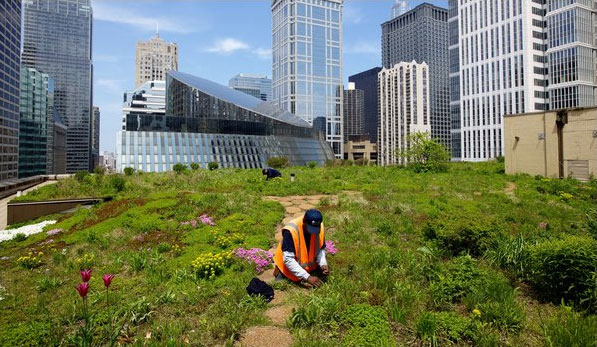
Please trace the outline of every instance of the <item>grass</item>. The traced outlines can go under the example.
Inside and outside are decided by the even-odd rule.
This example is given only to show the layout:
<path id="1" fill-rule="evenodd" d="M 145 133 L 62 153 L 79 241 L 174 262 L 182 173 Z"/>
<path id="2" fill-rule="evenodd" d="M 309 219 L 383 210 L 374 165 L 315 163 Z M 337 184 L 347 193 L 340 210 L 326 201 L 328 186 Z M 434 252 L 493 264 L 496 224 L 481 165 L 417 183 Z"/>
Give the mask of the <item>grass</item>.
<path id="1" fill-rule="evenodd" d="M 77 345 L 82 317 L 80 301 L 73 287 L 80 281 L 78 270 L 90 266 L 93 270 L 88 300 L 94 344 L 109 345 L 113 342 L 157 345 L 232 345 L 247 327 L 268 322 L 263 314 L 268 304 L 246 295 L 245 287 L 255 274 L 252 267 L 239 261 L 201 260 L 202 267 L 192 267 L 198 256 L 229 252 L 238 247 L 268 249 L 273 244 L 275 226 L 283 220 L 284 206 L 261 198 L 265 196 L 339 194 L 339 204 L 321 203 L 329 239 L 333 240 L 341 252 L 329 259 L 332 273 L 324 287 L 304 295 L 290 294 L 299 308 L 288 321 L 297 345 L 540 345 L 559 346 L 578 340 L 577 346 L 595 346 L 597 287 L 591 280 L 597 276 L 589 264 L 596 259 L 593 210 L 597 200 L 597 182 L 581 183 L 571 180 L 549 180 L 522 175 L 504 176 L 502 165 L 497 163 L 451 164 L 447 173 L 417 173 L 401 168 L 359 167 L 283 168 L 284 179 L 265 182 L 259 170 L 187 170 L 183 173 L 149 174 L 145 172 L 123 177 L 124 184 L 113 176 L 92 175 L 46 186 L 18 199 L 22 201 L 112 195 L 114 200 L 62 217 L 48 229 L 63 228 L 47 245 L 45 233 L 0 243 L 0 345 Z M 547 284 L 545 278 L 567 278 L 543 273 L 551 268 L 547 260 L 557 262 L 557 270 L 583 274 L 582 291 L 562 290 Z M 17 259 L 30 253 L 41 258 L 41 264 L 31 269 L 17 264 Z M 204 213 L 213 218 L 216 226 L 184 224 Z M 116 273 L 107 303 L 102 274 Z M 356 201 L 343 191 L 360 191 L 365 199 Z M 214 276 L 197 274 L 196 269 L 214 268 Z M 513 197 L 503 191 L 510 181 L 516 185 Z M 550 253 L 550 244 L 557 245 L 557 253 Z M 288 180 L 290 173 L 297 175 L 295 183 Z"/>

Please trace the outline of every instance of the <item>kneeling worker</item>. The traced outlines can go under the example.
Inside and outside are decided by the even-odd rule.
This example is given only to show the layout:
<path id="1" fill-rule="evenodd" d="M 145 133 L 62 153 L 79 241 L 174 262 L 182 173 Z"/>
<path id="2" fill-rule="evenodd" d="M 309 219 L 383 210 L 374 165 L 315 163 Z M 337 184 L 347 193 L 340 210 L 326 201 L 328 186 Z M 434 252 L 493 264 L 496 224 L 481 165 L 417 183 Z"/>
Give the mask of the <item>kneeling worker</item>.
<path id="1" fill-rule="evenodd" d="M 276 250 L 274 258 L 275 265 L 274 275 L 277 279 L 286 278 L 291 281 L 296 282 L 302 281 L 310 284 L 315 287 L 322 286 L 322 278 L 329 274 L 329 269 L 327 265 L 325 253 L 325 230 L 322 222 L 323 218 L 321 212 L 315 209 L 311 209 L 305 212 L 304 217 L 300 217 L 293 220 L 284 226 L 282 233 L 283 238 Z"/>
<path id="2" fill-rule="evenodd" d="M 265 168 L 262 170 L 262 174 L 265 175 L 266 175 L 266 180 L 268 180 L 279 177 L 282 177 L 282 175 L 278 170 L 271 168 Z"/>

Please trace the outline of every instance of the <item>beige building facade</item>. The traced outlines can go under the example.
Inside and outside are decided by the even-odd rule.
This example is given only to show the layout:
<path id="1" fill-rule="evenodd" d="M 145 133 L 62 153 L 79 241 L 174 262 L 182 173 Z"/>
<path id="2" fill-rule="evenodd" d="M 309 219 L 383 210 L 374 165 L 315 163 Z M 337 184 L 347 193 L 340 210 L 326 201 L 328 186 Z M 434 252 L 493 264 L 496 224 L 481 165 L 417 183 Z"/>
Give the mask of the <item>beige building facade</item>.
<path id="1" fill-rule="evenodd" d="M 526 173 L 532 175 L 539 175 L 551 178 L 565 178 L 570 177 L 582 180 L 587 180 L 595 176 L 597 161 L 597 107 L 594 107 L 523 114 L 504 116 L 505 169 L 507 174 Z"/>
<path id="2" fill-rule="evenodd" d="M 136 49 L 136 65 L 135 86 L 138 87 L 148 81 L 163 81 L 166 77 L 166 72 L 171 70 L 178 71 L 178 45 L 175 43 L 170 43 L 163 40 L 157 32 L 154 37 L 147 41 L 138 41 Z"/>
<path id="3" fill-rule="evenodd" d="M 377 143 L 371 142 L 368 136 L 349 136 L 349 141 L 344 144 L 344 159 L 356 161 L 357 160 L 363 160 L 368 163 L 375 164 L 377 163 Z"/>
<path id="4" fill-rule="evenodd" d="M 379 97 L 379 110 L 378 137 L 379 165 L 405 164 L 399 154 L 410 146 L 409 135 L 419 132 L 431 132 L 430 113 L 429 67 L 425 62 L 420 64 L 414 62 L 402 62 L 389 69 L 385 68 L 378 73 Z"/>

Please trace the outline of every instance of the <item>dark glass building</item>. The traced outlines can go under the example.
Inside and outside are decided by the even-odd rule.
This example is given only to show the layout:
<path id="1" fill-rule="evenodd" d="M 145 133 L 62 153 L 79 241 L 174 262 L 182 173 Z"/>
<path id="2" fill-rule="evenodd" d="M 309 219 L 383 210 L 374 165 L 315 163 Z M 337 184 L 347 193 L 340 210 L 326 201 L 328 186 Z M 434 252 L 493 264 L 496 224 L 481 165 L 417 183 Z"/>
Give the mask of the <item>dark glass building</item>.
<path id="1" fill-rule="evenodd" d="M 17 178 L 18 166 L 19 108 L 20 86 L 20 57 L 21 35 L 21 0 L 1 0 L 0 5 L 0 180 Z"/>
<path id="2" fill-rule="evenodd" d="M 53 133 L 54 103 L 54 83 L 48 74 L 42 73 L 32 68 L 22 67 L 21 72 L 21 77 L 19 147 L 19 164 L 18 177 L 22 178 L 53 173 L 52 137 Z"/>
<path id="3" fill-rule="evenodd" d="M 355 83 L 349 82 L 348 90 L 344 90 L 344 96 L 343 101 L 344 105 L 343 109 L 344 143 L 346 144 L 350 138 L 361 137 L 364 135 L 364 94 L 363 90 L 355 89 Z"/>
<path id="4" fill-rule="evenodd" d="M 266 167 L 266 160 L 277 155 L 287 157 L 292 165 L 304 165 L 312 160 L 321 164 L 334 157 L 331 147 L 326 143 L 324 134 L 315 130 L 304 120 L 280 109 L 272 103 L 264 101 L 228 87 L 185 73 L 170 71 L 167 75 L 165 97 L 165 111 L 134 108 L 135 95 L 144 95 L 137 92 L 129 93 L 131 100 L 126 100 L 123 109 L 123 130 L 117 135 L 117 171 L 122 172 L 126 166 L 148 172 L 170 171 L 176 163 L 186 164 L 197 163 L 204 167 L 210 162 L 217 162 L 221 167 L 250 168 Z M 152 87 L 151 93 L 155 99 L 159 99 L 159 90 Z"/>
<path id="5" fill-rule="evenodd" d="M 55 83 L 55 106 L 67 128 L 66 151 L 66 167 L 67 173 L 90 170 L 91 141 L 92 79 L 91 47 L 92 43 L 92 11 L 89 0 L 28 0 L 23 3 L 24 23 L 23 38 L 24 36 L 22 65 L 33 68 L 52 77 Z"/>
<path id="6" fill-rule="evenodd" d="M 377 141 L 379 110 L 378 74 L 381 70 L 381 66 L 375 68 L 371 69 L 349 77 L 349 82 L 355 83 L 355 88 L 363 91 L 364 95 L 364 133 L 368 135 L 371 142 L 376 143 Z"/>
<path id="7" fill-rule="evenodd" d="M 431 136 L 439 140 L 448 150 L 451 146 L 450 106 L 448 20 L 448 10 L 428 3 L 424 3 L 393 19 L 382 24 L 382 63 L 384 68 L 393 68 L 397 63 L 415 61 L 420 64 L 424 62 L 428 64 L 430 71 Z"/>
<path id="8" fill-rule="evenodd" d="M 95 106 L 92 109 L 92 129 L 91 127 L 92 135 L 91 133 L 92 146 L 91 150 L 92 154 L 92 170 L 99 165 L 100 128 L 100 111 L 99 107 Z"/>

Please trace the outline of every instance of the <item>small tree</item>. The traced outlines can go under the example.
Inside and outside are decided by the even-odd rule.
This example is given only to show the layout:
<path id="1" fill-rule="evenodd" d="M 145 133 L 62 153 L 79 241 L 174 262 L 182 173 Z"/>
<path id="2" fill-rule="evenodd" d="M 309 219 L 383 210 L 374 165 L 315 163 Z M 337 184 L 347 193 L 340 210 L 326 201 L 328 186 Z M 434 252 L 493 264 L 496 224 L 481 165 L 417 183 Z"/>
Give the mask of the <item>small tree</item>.
<path id="1" fill-rule="evenodd" d="M 450 159 L 450 155 L 444 146 L 432 139 L 428 133 L 417 132 L 409 135 L 408 139 L 409 147 L 401 152 L 399 155 L 404 163 L 416 172 L 446 172 L 448 169 L 448 163 Z"/>
<path id="2" fill-rule="evenodd" d="M 211 170 L 215 170 L 219 168 L 219 164 L 216 162 L 209 162 L 208 165 L 208 169 Z"/>
<path id="3" fill-rule="evenodd" d="M 198 170 L 200 167 L 201 166 L 197 163 L 191 163 L 190 166 L 192 170 Z"/>
<path id="4" fill-rule="evenodd" d="M 173 166 L 173 170 L 178 174 L 184 173 L 187 169 L 187 166 L 183 164 L 179 163 L 178 163 Z"/>
<path id="5" fill-rule="evenodd" d="M 94 174 L 99 175 L 97 176 L 102 176 L 107 172 L 106 167 L 102 166 L 103 165 L 99 165 L 94 168 Z"/>
<path id="6" fill-rule="evenodd" d="M 135 172 L 135 171 L 136 170 L 131 167 L 125 167 L 124 170 L 124 174 L 128 176 L 132 176 Z"/>
<path id="7" fill-rule="evenodd" d="M 280 168 L 287 167 L 289 164 L 289 159 L 285 157 L 270 157 L 266 162 L 266 163 L 269 167 L 276 168 Z"/>

